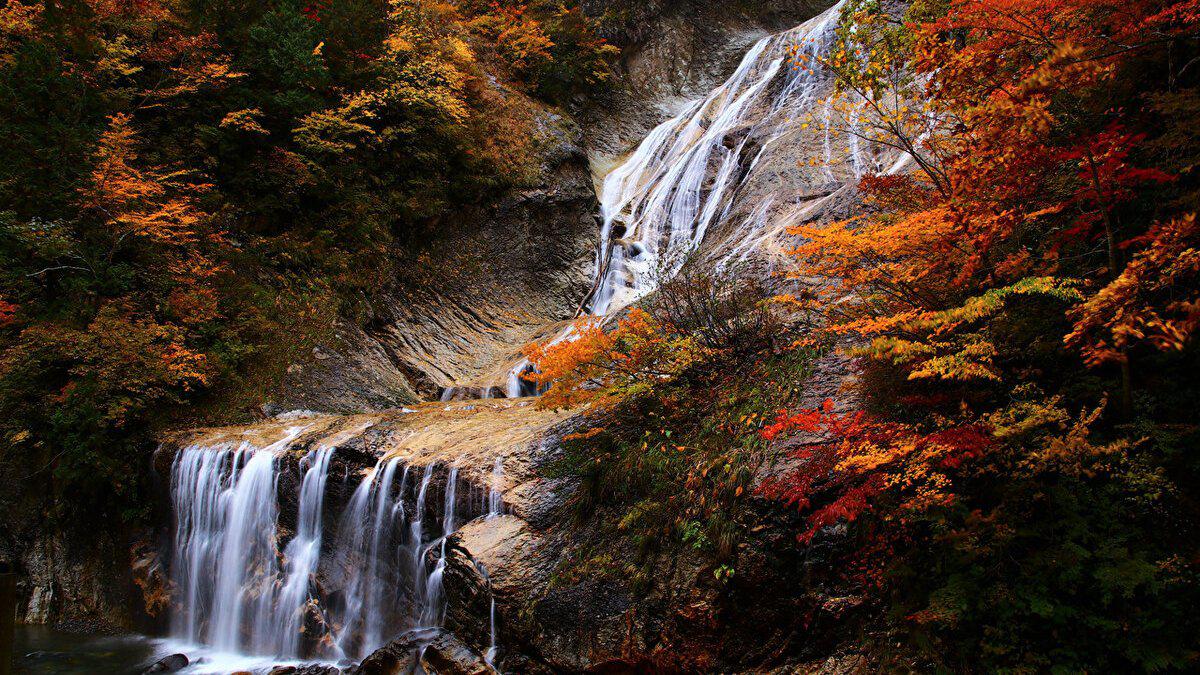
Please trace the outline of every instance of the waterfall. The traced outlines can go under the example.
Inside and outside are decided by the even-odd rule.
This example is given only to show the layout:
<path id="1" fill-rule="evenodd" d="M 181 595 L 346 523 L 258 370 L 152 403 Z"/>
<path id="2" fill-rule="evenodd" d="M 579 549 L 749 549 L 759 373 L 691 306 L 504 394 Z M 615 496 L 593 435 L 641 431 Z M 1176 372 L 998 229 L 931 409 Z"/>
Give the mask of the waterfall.
<path id="1" fill-rule="evenodd" d="M 410 542 L 408 550 L 410 565 L 410 578 L 413 584 L 413 603 L 415 607 L 423 607 L 425 603 L 426 592 L 425 575 L 426 564 L 425 559 L 426 550 L 424 542 L 424 522 L 426 510 L 426 496 L 432 476 L 433 465 L 427 465 L 423 474 L 416 501 L 416 509 L 414 518 L 410 526 Z"/>
<path id="2" fill-rule="evenodd" d="M 302 458 L 295 533 L 281 543 L 278 489 L 290 446 L 308 427 L 288 427 L 278 440 L 259 448 L 248 442 L 188 446 L 179 452 L 172 467 L 172 496 L 176 524 L 171 574 L 179 602 L 172 615 L 172 636 L 181 641 L 229 652 L 284 658 L 361 659 L 404 630 L 441 626 L 446 610 L 444 582 L 448 542 L 459 526 L 459 467 L 431 462 L 411 466 L 396 457 L 382 457 L 358 481 L 340 513 L 326 514 L 326 494 L 337 443 L 331 439 Z M 831 86 L 828 76 L 791 64 L 795 49 L 814 57 L 829 47 L 841 6 L 841 2 L 797 28 L 756 41 L 728 80 L 652 130 L 630 155 L 604 179 L 600 193 L 602 223 L 594 289 L 583 307 L 594 316 L 611 315 L 652 292 L 660 280 L 677 272 L 687 256 L 701 249 L 718 271 L 759 251 L 787 219 L 812 212 L 819 200 L 796 207 L 787 182 L 775 181 L 772 189 L 750 194 L 751 177 L 770 168 L 773 149 L 802 128 L 797 118 L 806 112 L 819 121 L 811 137 L 823 163 L 806 178 L 810 183 L 835 184 L 868 171 L 900 171 L 905 157 L 889 158 L 890 168 L 862 152 L 856 135 L 835 132 L 830 102 L 818 100 Z M 482 482 L 471 485 L 461 508 L 491 520 L 503 515 L 504 462 L 496 457 L 484 496 Z M 520 377 L 533 367 L 526 358 L 510 370 L 505 388 L 508 397 L 537 394 L 537 388 Z M 499 654 L 495 596 L 490 597 L 488 663 Z M 441 393 L 445 401 L 476 393 L 452 386 Z M 446 471 L 445 489 L 437 495 L 434 471 Z M 575 332 L 568 327 L 553 342 L 573 339 Z M 322 530 L 325 520 L 338 523 L 332 536 Z M 496 395 L 490 387 L 479 395 Z"/>
<path id="3" fill-rule="evenodd" d="M 440 553 L 433 569 L 426 578 L 424 596 L 420 616 L 420 625 L 424 627 L 440 626 L 444 619 L 445 609 L 443 601 L 443 587 L 442 583 L 446 561 L 446 542 L 456 529 L 456 519 L 455 515 L 457 502 L 456 492 L 458 468 L 451 466 L 444 497 L 443 510 L 443 529 L 441 537 L 430 546 L 427 551 L 437 547 Z"/>
<path id="4" fill-rule="evenodd" d="M 278 651 L 282 654 L 300 654 L 299 640 L 304 618 L 304 608 L 310 600 L 310 581 L 317 570 L 320 554 L 322 535 L 322 511 L 329 464 L 333 454 L 333 447 L 323 446 L 310 453 L 302 462 L 307 468 L 301 485 L 296 533 L 285 549 L 285 578 L 278 603 L 281 609 L 295 608 L 282 626 L 282 640 Z"/>
<path id="5" fill-rule="evenodd" d="M 530 370 L 532 366 L 527 358 L 523 358 L 510 370 L 507 379 L 505 392 L 507 398 L 515 398 L 523 396 L 536 394 L 536 388 L 534 384 L 523 379 L 522 375 Z"/>
<path id="6" fill-rule="evenodd" d="M 605 177 L 599 194 L 602 220 L 600 243 L 595 258 L 597 279 L 584 305 L 590 315 L 599 317 L 617 312 L 656 290 L 659 282 L 676 274 L 689 256 L 706 244 L 715 269 L 721 271 L 753 254 L 777 231 L 785 218 L 776 213 L 802 184 L 782 184 L 765 194 L 745 195 L 742 191 L 769 151 L 780 140 L 801 132 L 808 124 L 799 124 L 801 114 L 813 114 L 814 123 L 822 128 L 811 131 L 822 164 L 806 182 L 837 183 L 835 147 L 843 148 L 850 161 L 841 170 L 845 179 L 885 169 L 876 157 L 865 157 L 856 134 L 857 120 L 848 120 L 849 131 L 834 128 L 829 100 L 818 100 L 832 91 L 832 77 L 818 68 L 798 67 L 799 56 L 813 62 L 830 47 L 844 0 L 797 27 L 759 40 L 748 50 L 731 76 L 703 98 L 688 103 L 678 114 L 655 127 L 620 165 Z M 506 390 L 509 397 L 536 394 L 520 375 L 533 367 L 524 359 L 509 372 Z M 727 223 L 738 208 L 749 213 L 718 241 L 707 241 L 709 235 Z M 551 342 L 574 338 L 570 327 Z"/>
<path id="7" fill-rule="evenodd" d="M 495 660 L 499 650 L 497 635 L 496 608 L 495 597 L 490 577 L 485 566 L 476 561 L 475 567 L 486 584 L 489 596 L 489 645 L 484 654 L 485 661 L 490 665 L 495 665 Z"/>
<path id="8" fill-rule="evenodd" d="M 832 38 L 841 7 L 841 1 L 818 16 L 791 30 L 761 39 L 744 56 L 734 73 L 720 86 L 650 132 L 631 155 L 604 179 L 600 196 L 603 221 L 599 265 L 601 277 L 591 300 L 590 311 L 595 316 L 617 311 L 653 291 L 659 280 L 677 273 L 688 254 L 698 249 L 713 226 L 723 221 L 738 198 L 738 188 L 745 183 L 768 147 L 783 135 L 795 131 L 798 114 L 815 109 L 817 97 L 830 85 L 829 76 L 814 69 L 791 67 L 793 48 L 813 58 L 824 51 Z M 833 135 L 826 107 L 821 130 L 825 179 L 833 179 Z M 734 233 L 731 244 L 739 254 L 744 254 L 758 227 Z M 865 169 L 854 134 L 847 134 L 856 177 Z M 753 209 L 761 222 L 770 206 L 766 200 Z M 618 225 L 624 228 L 623 236 L 613 237 Z M 758 151 L 750 154 L 754 142 L 760 145 Z"/>
<path id="9" fill-rule="evenodd" d="M 497 456 L 494 461 L 488 493 L 487 518 L 491 519 L 503 514 L 502 489 L 502 483 L 504 474 L 502 457 Z"/>
<path id="10" fill-rule="evenodd" d="M 264 654 L 281 654 L 290 638 L 285 633 L 299 607 L 282 607 L 274 580 L 281 575 L 276 542 L 278 476 L 275 465 L 276 453 L 304 432 L 305 427 L 288 428 L 283 438 L 261 449 L 246 443 L 209 448 L 193 445 L 176 455 L 172 473 L 172 487 L 176 524 L 173 581 L 183 601 L 172 617 L 172 636 L 191 643 L 207 643 L 225 651 Z"/>
<path id="11" fill-rule="evenodd" d="M 406 629 L 440 626 L 445 614 L 444 578 L 447 540 L 458 529 L 458 467 L 449 466 L 440 511 L 432 511 L 441 526 L 435 539 L 430 530 L 431 487 L 437 466 L 432 462 L 422 467 L 419 485 L 410 486 L 411 467 L 397 458 L 381 458 L 357 483 L 339 518 L 329 557 L 322 561 L 324 509 L 335 443 L 320 445 L 302 457 L 295 532 L 281 549 L 278 488 L 288 449 L 307 427 L 291 427 L 279 440 L 260 448 L 248 442 L 187 446 L 176 455 L 172 470 L 172 496 L 176 517 L 172 578 L 180 597 L 172 618 L 172 638 L 188 645 L 203 645 L 221 655 L 270 657 L 275 659 L 326 658 L 363 658 Z M 485 503 L 471 507 L 481 517 L 499 510 L 495 474 L 503 469 L 497 461 Z M 316 617 L 323 626 L 307 626 L 307 618 Z M 247 662 L 226 660 L 237 671 Z M 411 519 L 405 502 L 413 505 Z M 311 628 L 322 633 L 305 635 Z"/>
<path id="12" fill-rule="evenodd" d="M 394 497 L 393 488 L 399 459 L 385 460 L 381 459 L 356 488 L 338 526 L 339 536 L 336 548 L 336 569 L 335 586 L 345 589 L 341 612 L 334 612 L 334 623 L 338 633 L 336 644 L 341 655 L 361 658 L 383 645 L 385 627 L 394 623 L 394 617 L 398 610 L 394 601 L 386 591 L 398 588 L 398 555 L 388 555 L 396 550 L 393 543 L 397 532 L 403 532 L 402 494 Z"/>

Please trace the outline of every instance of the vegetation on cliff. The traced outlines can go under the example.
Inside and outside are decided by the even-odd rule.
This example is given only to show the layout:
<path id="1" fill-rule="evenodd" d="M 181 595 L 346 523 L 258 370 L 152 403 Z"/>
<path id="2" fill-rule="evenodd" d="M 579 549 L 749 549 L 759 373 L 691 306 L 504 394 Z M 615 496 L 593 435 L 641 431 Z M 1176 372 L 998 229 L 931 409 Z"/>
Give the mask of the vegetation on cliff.
<path id="1" fill-rule="evenodd" d="M 539 370 L 528 377 L 551 387 L 539 400 L 540 407 L 555 408 L 591 403 L 598 412 L 587 427 L 564 438 L 564 455 L 550 473 L 578 477 L 582 485 L 574 504 L 579 521 L 614 529 L 593 543 L 600 557 L 583 556 L 591 571 L 619 574 L 643 588 L 655 577 L 656 554 L 684 545 L 711 555 L 715 567 L 730 561 L 741 536 L 731 520 L 735 503 L 752 489 L 754 473 L 769 445 L 759 432 L 767 414 L 781 404 L 796 400 L 817 348 L 780 349 L 783 329 L 776 311 L 764 301 L 761 287 L 739 274 L 712 275 L 686 265 L 679 275 L 665 282 L 644 308 L 634 308 L 608 332 L 595 321 L 584 321 L 573 339 L 550 345 L 533 345 L 526 351 Z M 637 553 L 633 563 L 613 557 L 614 540 L 626 540 Z M 726 566 L 716 576 L 729 574 Z"/>
<path id="2" fill-rule="evenodd" d="M 280 0 L 276 2 L 210 1 L 11 0 L 0 7 L 0 398 L 5 459 L 26 468 L 30 478 L 52 485 L 60 507 L 81 516 L 111 515 L 135 507 L 148 431 L 180 415 L 219 417 L 239 413 L 340 316 L 362 317 L 373 293 L 395 281 L 395 251 L 450 205 L 481 201 L 498 190 L 523 183 L 536 170 L 529 133 L 537 110 L 604 81 L 611 52 L 579 10 L 559 3 Z"/>
<path id="3" fill-rule="evenodd" d="M 828 580 L 865 601 L 898 647 L 876 655 L 896 667 L 915 662 L 950 671 L 1108 671 L 1194 669 L 1200 655 L 1194 605 L 1200 597 L 1196 525 L 1198 365 L 1194 334 L 1200 323 L 1200 234 L 1195 215 L 1200 188 L 1196 177 L 1200 8 L 1188 1 L 939 0 L 912 4 L 902 16 L 885 2 L 848 1 L 836 43 L 826 57 L 811 62 L 798 54 L 793 67 L 829 69 L 839 84 L 830 108 L 845 121 L 845 131 L 912 155 L 907 171 L 863 179 L 864 210 L 851 221 L 795 228 L 798 278 L 832 281 L 774 301 L 818 325 L 802 332 L 796 350 L 835 344 L 859 362 L 861 410 L 797 409 L 782 396 L 757 433 L 792 455 L 796 468 L 758 484 L 755 497 L 785 501 L 803 515 L 797 546 L 836 552 L 825 570 Z M 680 401 L 680 383 L 734 361 L 727 350 L 646 348 L 657 343 L 692 345 L 704 331 L 654 319 L 635 314 L 610 332 L 590 328 L 579 344 L 549 346 L 531 352 L 557 378 L 546 403 L 618 395 L 613 428 L 632 438 L 646 434 L 637 458 L 666 455 L 674 442 L 644 410 L 696 410 L 703 439 L 718 439 L 710 422 L 721 419 L 707 402 L 719 386 L 695 387 Z M 592 451 L 613 485 L 638 484 L 656 473 L 594 441 Z M 657 503 L 709 504 L 706 490 L 686 486 Z M 703 442 L 690 437 L 677 462 L 704 465 Z M 645 505 L 612 490 L 609 505 L 634 517 Z M 756 451 L 732 444 L 729 467 Z M 773 350 L 759 350 L 755 363 L 774 361 Z"/>

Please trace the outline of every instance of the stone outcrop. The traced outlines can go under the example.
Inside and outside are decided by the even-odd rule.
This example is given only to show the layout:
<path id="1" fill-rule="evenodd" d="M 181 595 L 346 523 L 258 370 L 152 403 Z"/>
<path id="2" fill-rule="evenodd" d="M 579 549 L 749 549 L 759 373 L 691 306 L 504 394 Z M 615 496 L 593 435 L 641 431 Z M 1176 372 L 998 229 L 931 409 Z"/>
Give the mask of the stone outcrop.
<path id="1" fill-rule="evenodd" d="M 130 572 L 132 563 L 137 565 L 139 557 L 130 555 L 133 548 L 145 555 L 141 568 L 149 588 L 161 577 L 147 533 L 116 527 L 101 538 L 84 541 L 75 534 L 49 526 L 50 494 L 24 488 L 31 484 L 22 467 L 0 462 L 0 483 L 11 487 L 8 500 L 0 500 L 0 561 L 17 574 L 17 620 L 22 623 L 53 624 L 71 630 L 104 633 L 151 628 L 156 625 L 153 617 L 147 614 L 142 594 Z"/>
<path id="2" fill-rule="evenodd" d="M 159 673 L 171 673 L 180 671 L 187 667 L 191 662 L 186 655 L 181 653 L 176 653 L 164 657 L 158 660 L 149 667 L 142 671 L 142 675 L 149 675 Z"/>
<path id="3" fill-rule="evenodd" d="M 350 675 L 399 675 L 416 672 L 418 668 L 432 675 L 493 675 L 498 672 L 487 663 L 483 656 L 460 641 L 451 633 L 438 629 L 421 629 L 406 633 L 370 655 L 360 664 L 349 671 Z"/>
<path id="4" fill-rule="evenodd" d="M 522 104 L 534 110 L 532 147 L 538 167 L 537 177 L 527 185 L 502 193 L 488 203 L 463 205 L 428 224 L 427 232 L 396 252 L 402 277 L 370 301 L 373 313 L 361 326 L 340 320 L 332 337 L 314 350 L 312 358 L 293 364 L 270 401 L 273 411 L 304 409 L 341 413 L 380 410 L 437 398 L 448 388 L 503 391 L 511 367 L 520 359 L 524 344 L 553 335 L 557 323 L 571 319 L 591 281 L 599 229 L 594 218 L 597 206 L 580 127 L 562 113 L 525 99 Z M 523 97 L 519 93 L 504 91 L 506 96 Z"/>

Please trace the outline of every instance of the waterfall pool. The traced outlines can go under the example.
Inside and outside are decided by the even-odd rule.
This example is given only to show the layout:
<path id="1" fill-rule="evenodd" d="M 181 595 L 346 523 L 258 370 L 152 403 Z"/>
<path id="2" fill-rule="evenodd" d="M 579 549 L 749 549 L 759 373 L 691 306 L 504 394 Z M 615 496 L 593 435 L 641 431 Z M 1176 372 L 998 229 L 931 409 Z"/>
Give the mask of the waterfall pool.
<path id="1" fill-rule="evenodd" d="M 81 675 L 99 673 L 136 673 L 159 658 L 159 647 L 156 640 L 136 635 L 99 636 L 58 631 L 45 626 L 29 625 L 18 625 L 15 632 L 13 673 L 33 675 Z"/>
<path id="2" fill-rule="evenodd" d="M 185 654 L 191 662 L 188 667 L 178 672 L 193 675 L 224 674 L 241 671 L 263 674 L 280 665 L 296 665 L 328 662 L 308 661 L 290 661 L 285 659 L 218 652 L 203 646 L 186 644 L 170 639 L 154 638 L 136 634 L 102 635 L 68 632 L 37 625 L 18 625 L 15 632 L 13 673 L 17 675 L 94 675 L 99 672 L 117 675 L 136 675 L 159 659 L 175 653 Z"/>

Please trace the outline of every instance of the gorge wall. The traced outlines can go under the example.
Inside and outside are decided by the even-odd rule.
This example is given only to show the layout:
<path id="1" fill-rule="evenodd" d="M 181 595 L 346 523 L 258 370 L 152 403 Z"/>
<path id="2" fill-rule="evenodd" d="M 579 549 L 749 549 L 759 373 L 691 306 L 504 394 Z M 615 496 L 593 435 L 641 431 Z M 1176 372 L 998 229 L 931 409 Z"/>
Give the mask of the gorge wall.
<path id="1" fill-rule="evenodd" d="M 729 7 L 689 1 L 639 3 L 605 0 L 584 5 L 587 13 L 603 19 L 608 39 L 622 49 L 613 81 L 590 97 L 573 102 L 569 111 L 549 109 L 513 91 L 501 88 L 501 94 L 535 110 L 534 140 L 539 172 L 529 187 L 500 196 L 494 203 L 467 206 L 430 224 L 428 236 L 404 253 L 406 276 L 371 302 L 376 311 L 362 327 L 343 321 L 332 341 L 317 348 L 309 361 L 293 364 L 286 379 L 266 403 L 270 412 L 298 409 L 354 413 L 439 397 L 450 387 L 453 397 L 499 395 L 523 344 L 552 337 L 562 328 L 555 324 L 572 319 L 595 274 L 595 251 L 601 234 L 598 195 L 604 176 L 654 128 L 712 89 L 732 72 L 756 40 L 799 24 L 828 6 L 809 0 L 778 3 L 741 2 Z M 796 186 L 812 184 L 809 175 L 795 175 L 797 143 L 784 142 L 761 164 L 762 178 L 747 182 L 761 192 L 778 190 L 785 181 Z M 769 216 L 752 205 L 738 211 L 729 222 Z"/>

